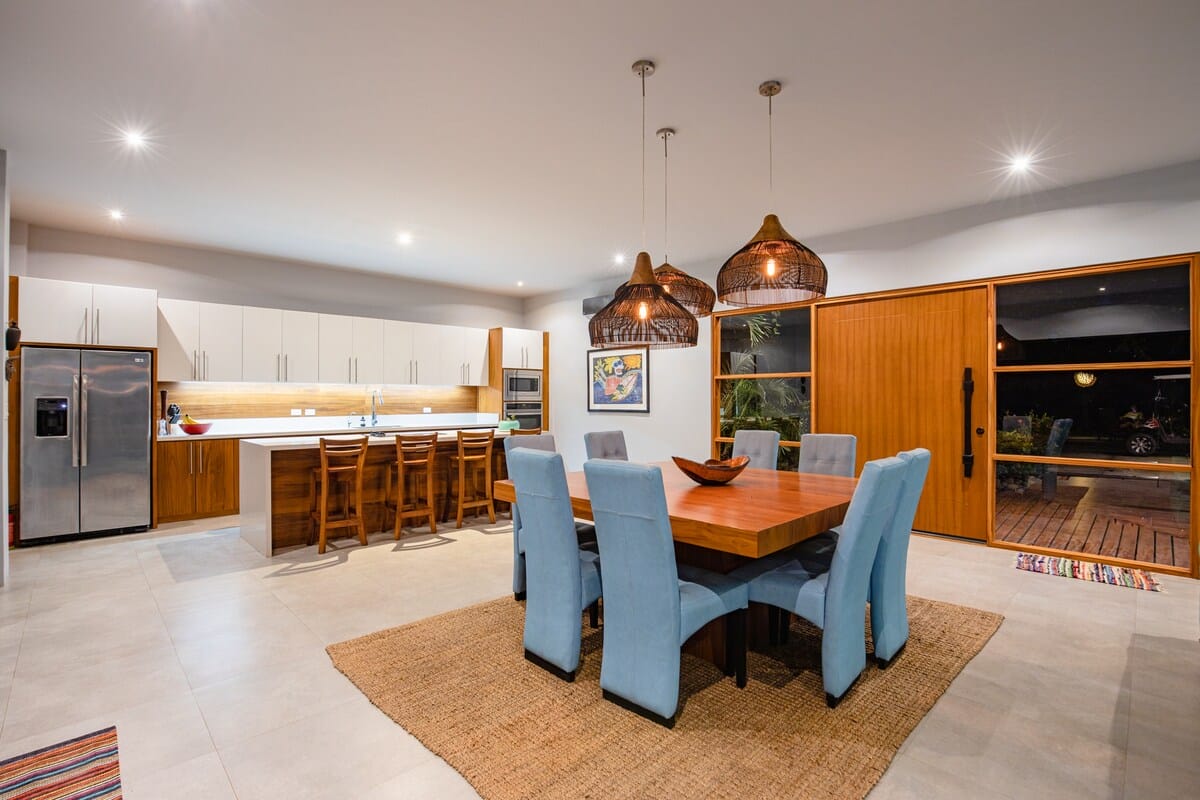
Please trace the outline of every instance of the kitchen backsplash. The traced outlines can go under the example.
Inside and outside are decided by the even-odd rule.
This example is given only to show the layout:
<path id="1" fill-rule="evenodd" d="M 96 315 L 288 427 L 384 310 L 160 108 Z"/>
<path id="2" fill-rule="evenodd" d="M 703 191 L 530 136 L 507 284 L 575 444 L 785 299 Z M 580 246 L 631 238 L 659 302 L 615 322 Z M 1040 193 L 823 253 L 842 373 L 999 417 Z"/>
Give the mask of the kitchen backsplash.
<path id="1" fill-rule="evenodd" d="M 313 409 L 317 416 L 369 414 L 371 405 L 369 388 L 382 388 L 383 404 L 377 409 L 381 415 L 419 414 L 427 407 L 435 414 L 474 412 L 478 410 L 478 388 L 467 386 L 432 387 L 403 385 L 361 386 L 318 384 L 275 384 L 182 382 L 178 383 L 159 383 L 159 389 L 168 391 L 168 403 L 177 403 L 185 413 L 199 420 L 286 417 L 295 409 Z M 157 394 L 155 400 L 155 417 L 160 413 Z"/>

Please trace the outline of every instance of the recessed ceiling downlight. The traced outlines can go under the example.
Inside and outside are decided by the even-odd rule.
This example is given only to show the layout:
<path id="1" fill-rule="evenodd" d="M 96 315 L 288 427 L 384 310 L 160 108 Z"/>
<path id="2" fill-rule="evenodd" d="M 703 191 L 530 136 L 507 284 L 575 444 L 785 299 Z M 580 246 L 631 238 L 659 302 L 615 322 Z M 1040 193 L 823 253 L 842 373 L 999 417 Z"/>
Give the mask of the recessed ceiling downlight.
<path id="1" fill-rule="evenodd" d="M 412 233 L 407 231 L 404 231 L 397 233 L 395 238 L 397 243 L 402 246 L 408 246 L 412 244 L 414 239 Z"/>
<path id="2" fill-rule="evenodd" d="M 122 221 L 125 217 L 125 212 L 120 209 L 114 209 L 109 209 L 108 214 L 109 218 L 114 221 Z"/>

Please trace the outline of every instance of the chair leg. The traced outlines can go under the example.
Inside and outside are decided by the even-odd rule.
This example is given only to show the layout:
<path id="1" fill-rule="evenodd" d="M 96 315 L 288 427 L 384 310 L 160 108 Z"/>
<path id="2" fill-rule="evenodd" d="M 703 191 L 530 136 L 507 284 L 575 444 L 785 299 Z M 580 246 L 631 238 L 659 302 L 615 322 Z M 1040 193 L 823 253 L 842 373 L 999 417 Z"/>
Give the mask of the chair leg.
<path id="1" fill-rule="evenodd" d="M 466 484 L 466 480 L 465 459 L 460 459 L 458 466 L 458 486 L 457 499 L 456 526 L 459 530 L 463 527 L 464 511 L 464 502 L 467 489 Z"/>
<path id="2" fill-rule="evenodd" d="M 775 606 L 768 606 L 768 643 L 776 646 L 779 642 L 779 622 L 780 610 Z"/>
<path id="3" fill-rule="evenodd" d="M 363 477 L 360 472 L 357 476 L 355 487 L 355 514 L 357 518 L 357 525 L 359 533 L 359 539 L 362 546 L 366 546 L 368 542 L 366 527 L 366 510 L 363 503 Z M 349 485 L 346 492 L 349 493 Z"/>
<path id="4" fill-rule="evenodd" d="M 591 628 L 595 629 L 599 628 L 599 601 L 596 601 L 588 607 L 589 615 L 589 623 Z"/>
<path id="5" fill-rule="evenodd" d="M 427 480 L 426 495 L 426 503 L 429 510 L 428 514 L 429 524 L 431 534 L 436 534 L 437 530 L 436 524 L 435 503 L 435 487 L 432 463 L 426 469 Z"/>
<path id="6" fill-rule="evenodd" d="M 490 523 L 495 525 L 496 519 L 496 514 L 494 502 L 491 459 L 485 463 L 484 477 L 485 483 L 484 490 L 484 494 L 487 500 L 487 509 Z"/>
<path id="7" fill-rule="evenodd" d="M 329 485 L 330 481 L 322 479 L 321 483 L 319 517 L 318 544 L 318 553 L 323 555 L 326 551 L 327 533 L 328 499 Z"/>
<path id="8" fill-rule="evenodd" d="M 725 675 L 735 677 L 737 688 L 745 688 L 747 681 L 746 659 L 747 643 L 747 617 L 748 613 L 746 609 L 740 609 L 726 615 L 726 649 L 725 658 L 726 662 Z"/>
<path id="9" fill-rule="evenodd" d="M 877 658 L 875 659 L 878 665 L 881 670 L 886 669 L 896 661 L 903 652 L 906 646 L 905 642 L 889 659 Z"/>
<path id="10" fill-rule="evenodd" d="M 676 716 L 666 718 L 640 706 L 608 690 L 602 690 L 602 698 L 647 719 L 672 730 L 676 721 Z"/>
<path id="11" fill-rule="evenodd" d="M 788 611 L 780 610 L 779 642 L 782 644 L 787 644 L 789 640 L 789 636 L 792 614 Z"/>

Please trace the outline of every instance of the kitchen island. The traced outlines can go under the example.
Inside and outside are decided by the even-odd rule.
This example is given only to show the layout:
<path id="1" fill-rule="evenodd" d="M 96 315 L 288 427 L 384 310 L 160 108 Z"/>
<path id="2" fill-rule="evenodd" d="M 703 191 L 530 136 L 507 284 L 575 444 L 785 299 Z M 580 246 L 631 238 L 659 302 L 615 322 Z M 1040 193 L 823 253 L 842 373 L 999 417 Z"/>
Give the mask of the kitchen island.
<path id="1" fill-rule="evenodd" d="M 309 490 L 311 470 L 320 465 L 319 444 L 321 436 L 242 439 L 239 444 L 239 489 L 242 538 L 263 555 L 269 556 L 287 549 L 306 545 L 311 527 Z M 396 460 L 395 435 L 370 435 L 363 492 L 368 534 L 379 531 L 392 523 L 384 506 L 386 466 Z M 445 508 L 450 455 L 457 450 L 457 431 L 438 431 L 438 453 L 435 465 L 435 508 Z M 503 438 L 508 432 L 497 432 L 493 466 L 493 480 L 504 476 Z M 323 437 L 338 440 L 356 439 L 366 434 L 356 433 Z M 406 434 L 434 432 L 409 429 Z"/>

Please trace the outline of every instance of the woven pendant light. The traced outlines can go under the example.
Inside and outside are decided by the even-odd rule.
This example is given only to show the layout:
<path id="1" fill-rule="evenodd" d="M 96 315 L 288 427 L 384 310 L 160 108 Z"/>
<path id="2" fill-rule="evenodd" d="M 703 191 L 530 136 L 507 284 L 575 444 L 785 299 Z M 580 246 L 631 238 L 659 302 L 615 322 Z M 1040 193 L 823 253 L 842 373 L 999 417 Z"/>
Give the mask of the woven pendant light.
<path id="1" fill-rule="evenodd" d="M 618 288 L 612 301 L 593 316 L 589 323 L 589 334 L 592 347 L 603 348 L 642 346 L 652 349 L 670 349 L 696 346 L 698 338 L 698 323 L 695 317 L 658 282 L 648 253 L 644 251 L 638 253 L 630 280 Z M 654 63 L 647 60 L 640 60 L 633 65 L 633 70 L 642 80 L 642 207 L 643 243 L 645 239 L 645 78 L 654 72 Z"/>
<path id="2" fill-rule="evenodd" d="M 641 251 L 637 257 L 630 281 L 618 289 L 613 300 L 593 316 L 589 323 L 589 331 L 592 347 L 601 348 L 644 346 L 653 349 L 670 349 L 696 346 L 698 336 L 698 320 L 657 282 L 649 254 Z"/>
<path id="3" fill-rule="evenodd" d="M 828 277 L 826 268 L 819 256 L 786 232 L 775 214 L 767 214 L 758 232 L 750 241 L 727 260 L 718 273 L 717 296 L 723 303 L 742 307 L 797 302 L 825 296 Z M 781 91 L 781 84 L 777 81 L 767 81 L 760 85 L 759 93 L 768 98 L 770 179 L 773 196 L 773 97 Z"/>

